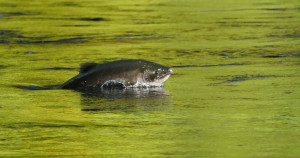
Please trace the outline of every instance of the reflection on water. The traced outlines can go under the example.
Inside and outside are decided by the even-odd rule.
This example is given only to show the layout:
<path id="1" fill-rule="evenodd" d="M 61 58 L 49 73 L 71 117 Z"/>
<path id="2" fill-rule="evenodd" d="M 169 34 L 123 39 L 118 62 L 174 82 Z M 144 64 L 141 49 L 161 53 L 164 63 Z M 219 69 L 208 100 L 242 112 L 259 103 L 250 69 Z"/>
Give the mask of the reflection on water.
<path id="1" fill-rule="evenodd" d="M 170 95 L 169 94 L 167 90 L 166 92 L 163 87 L 153 87 L 149 88 L 111 88 L 113 89 L 107 88 L 102 88 L 93 90 L 83 91 L 79 91 L 82 93 L 82 97 L 99 99 L 103 98 L 108 99 L 117 99 L 136 98 L 163 98 Z"/>
<path id="2" fill-rule="evenodd" d="M 158 110 L 170 104 L 170 95 L 168 91 L 166 91 L 161 86 L 156 88 L 136 88 L 114 89 L 100 89 L 92 91 L 81 91 L 81 99 L 82 111 L 110 111 L 119 110 L 124 111 L 147 110 Z"/>

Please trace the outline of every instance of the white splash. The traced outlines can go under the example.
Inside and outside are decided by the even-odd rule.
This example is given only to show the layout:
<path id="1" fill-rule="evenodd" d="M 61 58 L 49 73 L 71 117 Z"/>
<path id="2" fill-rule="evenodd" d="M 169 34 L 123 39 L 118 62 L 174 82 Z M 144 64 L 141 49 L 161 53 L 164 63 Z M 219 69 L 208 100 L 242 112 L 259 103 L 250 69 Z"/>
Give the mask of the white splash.
<path id="1" fill-rule="evenodd" d="M 163 77 L 163 78 L 155 80 L 154 82 L 146 82 L 142 80 L 138 80 L 135 84 L 126 86 L 125 81 L 123 80 L 109 80 L 104 83 L 101 87 L 102 88 L 106 88 L 110 87 L 111 88 L 115 87 L 130 88 L 145 88 L 158 87 L 162 87 L 164 86 L 164 82 L 171 76 L 169 75 L 167 75 Z"/>
<path id="2" fill-rule="evenodd" d="M 126 82 L 122 80 L 110 80 L 106 81 L 102 86 L 101 84 L 101 88 L 105 88 L 109 87 L 113 88 L 111 87 L 120 87 L 125 88 L 126 87 L 124 83 Z"/>
<path id="3" fill-rule="evenodd" d="M 163 87 L 164 85 L 163 81 L 164 83 L 170 76 L 171 75 L 166 75 L 166 76 L 160 79 L 156 80 L 153 82 L 147 82 L 139 81 L 139 79 L 136 83 L 136 84 L 129 86 L 126 87 L 133 87 L 142 88 L 157 87 Z"/>
<path id="4" fill-rule="evenodd" d="M 162 87 L 165 85 L 163 83 L 159 83 L 149 82 L 141 82 L 137 81 L 134 85 L 127 86 L 125 87 L 132 88 L 143 88 L 158 87 Z"/>

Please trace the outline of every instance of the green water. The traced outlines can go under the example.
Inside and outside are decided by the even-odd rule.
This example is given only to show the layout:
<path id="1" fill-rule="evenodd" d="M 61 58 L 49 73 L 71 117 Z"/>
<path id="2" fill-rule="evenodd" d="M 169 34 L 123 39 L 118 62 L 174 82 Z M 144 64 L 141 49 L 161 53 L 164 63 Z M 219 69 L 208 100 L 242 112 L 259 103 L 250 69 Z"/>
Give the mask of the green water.
<path id="1" fill-rule="evenodd" d="M 247 0 L 242 1 L 228 0 L 221 1 L 213 0 L 144 0 L 140 1 L 124 0 L 86 0 L 82 1 L 46 0 L 0 0 L 0 157 L 145 157 L 187 157 L 286 158 L 296 158 L 300 156 L 299 128 L 300 80 L 300 0 Z M 164 89 L 110 91 L 97 94 L 89 94 L 68 90 L 30 90 L 19 87 L 60 85 L 78 73 L 78 64 L 86 62 L 100 62 L 114 61 L 120 59 L 145 59 L 172 67 L 174 73 L 165 84 Z"/>

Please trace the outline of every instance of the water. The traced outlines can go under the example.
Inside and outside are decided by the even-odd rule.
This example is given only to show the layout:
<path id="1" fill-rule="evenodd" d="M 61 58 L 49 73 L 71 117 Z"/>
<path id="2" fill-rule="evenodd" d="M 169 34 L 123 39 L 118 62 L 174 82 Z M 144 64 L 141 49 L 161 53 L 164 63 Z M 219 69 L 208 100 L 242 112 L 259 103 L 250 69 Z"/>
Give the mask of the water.
<path id="1" fill-rule="evenodd" d="M 296 0 L 255 0 L 241 1 L 227 0 L 221 1 L 209 0 L 163 0 L 127 1 L 123 0 L 107 1 L 74 1 L 52 0 L 36 1 L 0 0 L 0 118 L 0 157 L 68 157 L 72 156 L 83 157 L 237 157 L 299 158 L 299 144 L 300 54 L 300 2 Z M 86 62 L 107 62 L 121 59 L 145 59 L 171 67 L 174 73 L 165 84 L 164 89 L 112 90 L 89 92 L 81 92 L 69 90 L 29 90 L 41 87 L 53 87 L 60 85 L 78 73 L 78 64 Z"/>

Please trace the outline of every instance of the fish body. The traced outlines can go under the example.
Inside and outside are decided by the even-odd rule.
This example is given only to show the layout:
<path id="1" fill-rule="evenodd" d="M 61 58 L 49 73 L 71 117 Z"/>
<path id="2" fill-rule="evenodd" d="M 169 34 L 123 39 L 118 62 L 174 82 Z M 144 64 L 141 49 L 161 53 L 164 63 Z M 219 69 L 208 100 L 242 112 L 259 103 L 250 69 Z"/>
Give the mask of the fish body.
<path id="1" fill-rule="evenodd" d="M 128 87 L 151 86 L 163 86 L 163 82 L 167 80 L 172 73 L 172 70 L 168 67 L 150 61 L 142 60 L 120 60 L 118 61 L 110 62 L 101 64 L 95 63 L 86 63 L 80 64 L 80 71 L 78 75 L 72 78 L 62 85 L 60 88 L 65 89 L 76 89 L 92 87 L 115 87 L 113 86 L 122 87 Z"/>

